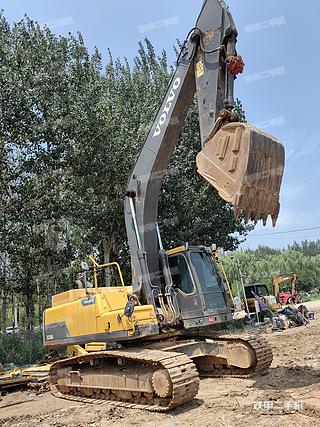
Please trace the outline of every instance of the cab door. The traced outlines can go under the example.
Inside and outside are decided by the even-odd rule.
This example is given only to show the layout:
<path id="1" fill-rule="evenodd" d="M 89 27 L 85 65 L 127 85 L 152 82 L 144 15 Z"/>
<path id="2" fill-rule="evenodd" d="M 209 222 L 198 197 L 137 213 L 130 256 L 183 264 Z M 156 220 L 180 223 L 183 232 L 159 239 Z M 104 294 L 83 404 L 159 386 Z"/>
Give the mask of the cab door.
<path id="1" fill-rule="evenodd" d="M 190 259 L 192 267 L 194 271 L 194 277 L 196 277 L 199 284 L 200 290 L 203 300 L 203 311 L 205 315 L 217 315 L 226 313 L 229 309 L 225 291 L 222 285 L 216 269 L 217 268 L 211 256 L 205 251 L 193 249 L 190 253 Z"/>
<path id="2" fill-rule="evenodd" d="M 186 256 L 182 253 L 169 256 L 169 263 L 173 284 L 180 310 L 182 320 L 193 318 L 202 317 L 203 315 L 202 303 L 196 286 L 194 282 L 190 268 Z"/>

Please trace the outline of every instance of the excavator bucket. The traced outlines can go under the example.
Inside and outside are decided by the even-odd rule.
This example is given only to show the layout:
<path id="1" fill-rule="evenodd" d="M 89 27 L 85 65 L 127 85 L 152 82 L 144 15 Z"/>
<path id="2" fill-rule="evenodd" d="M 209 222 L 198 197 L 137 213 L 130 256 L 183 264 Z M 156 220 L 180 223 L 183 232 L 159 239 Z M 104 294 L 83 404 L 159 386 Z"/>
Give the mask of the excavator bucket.
<path id="1" fill-rule="evenodd" d="M 275 226 L 279 213 L 279 194 L 284 168 L 284 146 L 270 135 L 257 129 L 251 125 L 236 122 L 225 125 L 204 145 L 202 150 L 197 156 L 198 173 L 212 185 L 223 199 L 233 205 L 237 219 L 242 212 L 247 223 L 250 219 L 256 222 L 262 219 L 265 226 L 269 214 L 271 215 L 273 226 Z"/>

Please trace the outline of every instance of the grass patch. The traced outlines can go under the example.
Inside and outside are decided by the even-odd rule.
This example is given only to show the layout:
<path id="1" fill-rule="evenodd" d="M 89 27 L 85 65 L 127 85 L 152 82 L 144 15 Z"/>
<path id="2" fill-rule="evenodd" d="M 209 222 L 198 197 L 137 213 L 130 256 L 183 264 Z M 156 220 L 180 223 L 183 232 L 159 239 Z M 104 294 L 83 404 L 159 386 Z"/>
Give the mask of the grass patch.
<path id="1" fill-rule="evenodd" d="M 307 295 L 302 295 L 302 301 L 305 302 L 320 300 L 320 294 L 314 294 L 316 295 L 312 295 L 306 296 Z"/>

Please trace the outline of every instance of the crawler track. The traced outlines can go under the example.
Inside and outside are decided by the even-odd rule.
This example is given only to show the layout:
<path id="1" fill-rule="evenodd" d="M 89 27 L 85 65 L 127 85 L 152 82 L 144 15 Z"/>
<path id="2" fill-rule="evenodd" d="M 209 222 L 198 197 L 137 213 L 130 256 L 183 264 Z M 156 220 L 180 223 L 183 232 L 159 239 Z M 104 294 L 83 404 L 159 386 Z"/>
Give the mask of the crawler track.
<path id="1" fill-rule="evenodd" d="M 199 374 L 203 377 L 244 377 L 267 371 L 271 364 L 273 356 L 271 347 L 264 337 L 249 335 L 218 335 L 214 333 L 197 333 L 189 337 L 200 341 L 204 340 L 223 341 L 227 344 L 242 342 L 254 356 L 255 362 L 250 368 L 245 369 L 224 364 L 219 359 L 217 363 L 203 362 L 198 372 L 195 363 L 186 355 L 173 349 L 152 349 L 146 348 L 136 349 L 110 350 L 102 352 L 90 353 L 84 356 L 74 357 L 58 361 L 53 364 L 50 371 L 50 385 L 52 393 L 57 397 L 87 403 L 102 403 L 111 401 L 115 406 L 159 412 L 164 412 L 179 406 L 190 401 L 197 395 L 199 386 Z M 157 394 L 155 389 L 150 393 L 145 393 L 145 389 L 135 388 L 133 392 L 129 391 L 128 387 L 119 390 L 118 378 L 128 377 L 134 373 L 137 368 L 139 372 L 135 375 L 139 380 L 148 373 L 153 373 L 159 369 L 166 374 L 171 391 L 163 397 Z M 114 383 L 107 383 L 103 386 L 87 385 L 95 382 L 89 377 L 92 373 L 92 366 L 102 362 L 102 368 L 110 364 L 108 373 L 112 372 L 112 361 L 119 358 L 124 362 L 124 368 L 115 367 Z M 87 384 L 79 379 L 78 383 L 68 382 L 68 371 L 77 373 L 79 377 L 87 379 Z M 117 385 L 117 390 L 113 390 L 112 384 Z"/>
<path id="2" fill-rule="evenodd" d="M 54 363 L 51 368 L 50 375 L 51 391 L 55 396 L 88 403 L 108 401 L 112 401 L 114 405 L 129 408 L 141 409 L 153 411 L 163 412 L 181 405 L 192 400 L 198 392 L 199 384 L 199 375 L 193 362 L 185 355 L 180 353 L 143 349 L 133 349 L 131 350 L 121 350 L 92 353 L 84 356 L 70 358 Z M 125 361 L 130 362 L 134 364 L 163 369 L 165 370 L 171 383 L 171 393 L 165 398 L 161 398 L 155 394 L 146 396 L 142 392 L 140 397 L 137 392 L 133 396 L 128 395 L 124 398 L 112 392 L 112 387 L 100 387 L 95 393 L 88 397 L 88 389 L 80 384 L 76 387 L 72 384 L 69 386 L 63 385 L 59 385 L 59 378 L 63 377 L 66 368 L 72 366 L 72 369 L 81 369 L 81 376 L 90 375 L 90 373 L 86 373 L 86 367 L 98 360 L 105 362 L 109 359 L 120 358 Z"/>

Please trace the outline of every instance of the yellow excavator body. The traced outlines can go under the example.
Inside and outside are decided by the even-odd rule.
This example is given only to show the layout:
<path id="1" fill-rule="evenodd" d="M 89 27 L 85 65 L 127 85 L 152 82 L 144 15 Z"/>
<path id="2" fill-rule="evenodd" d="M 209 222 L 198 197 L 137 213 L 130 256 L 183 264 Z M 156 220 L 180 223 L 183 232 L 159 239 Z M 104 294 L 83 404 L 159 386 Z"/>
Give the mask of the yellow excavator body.
<path id="1" fill-rule="evenodd" d="M 281 274 L 273 278 L 273 291 L 276 298 L 279 303 L 284 304 L 288 304 L 293 303 L 295 304 L 301 301 L 301 297 L 297 290 L 297 277 L 295 273 L 288 274 Z M 290 281 L 289 289 L 283 290 L 279 289 L 281 284 L 286 281 Z"/>
<path id="2" fill-rule="evenodd" d="M 93 341 L 104 341 L 127 339 L 135 335 L 137 331 L 145 332 L 153 330 L 153 326 L 157 327 L 157 319 L 153 305 L 140 305 L 135 307 L 134 316 L 128 317 L 123 315 L 129 296 L 132 292 L 132 286 L 117 286 L 113 287 L 101 287 L 89 289 L 86 294 L 86 289 L 74 289 L 52 296 L 52 307 L 44 311 L 44 323 L 45 327 L 44 340 L 45 346 L 52 348 L 71 345 L 76 341 L 78 343 L 87 343 Z"/>
<path id="3" fill-rule="evenodd" d="M 100 400 L 113 400 L 116 405 L 159 411 L 165 411 L 189 401 L 197 394 L 199 386 L 199 373 L 209 376 L 232 375 L 241 375 L 245 376 L 265 371 L 270 366 L 272 359 L 272 350 L 264 338 L 251 336 L 225 336 L 209 330 L 198 332 L 189 331 L 185 337 L 182 330 L 169 329 L 160 331 L 159 327 L 161 319 L 155 312 L 154 305 L 139 305 L 131 286 L 122 286 L 100 287 L 95 277 L 95 288 L 74 289 L 52 296 L 52 306 L 44 311 L 44 343 L 47 348 L 67 348 L 67 358 L 54 362 L 50 368 L 50 387 L 54 396 L 90 403 Z M 182 246 L 166 252 L 172 257 L 188 257 L 187 249 Z M 100 266 L 95 263 L 94 268 L 95 276 Z M 215 316 L 209 316 L 209 321 L 215 323 Z"/>
<path id="4" fill-rule="evenodd" d="M 277 303 L 276 298 L 272 295 L 267 295 L 269 296 L 265 296 L 261 297 L 261 298 L 271 311 L 276 312 L 282 310 L 282 308 L 283 308 L 281 304 Z M 254 298 L 248 298 L 247 301 L 248 307 L 250 311 L 250 312 L 254 313 L 255 311 L 255 307 L 256 299 Z"/>

